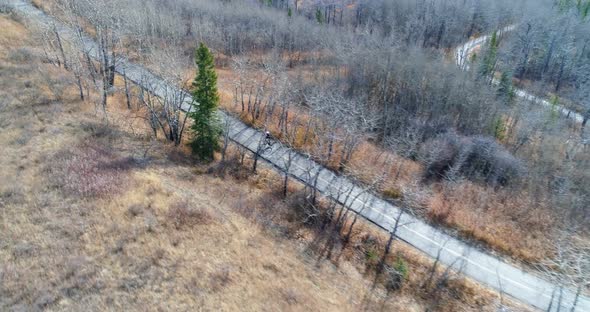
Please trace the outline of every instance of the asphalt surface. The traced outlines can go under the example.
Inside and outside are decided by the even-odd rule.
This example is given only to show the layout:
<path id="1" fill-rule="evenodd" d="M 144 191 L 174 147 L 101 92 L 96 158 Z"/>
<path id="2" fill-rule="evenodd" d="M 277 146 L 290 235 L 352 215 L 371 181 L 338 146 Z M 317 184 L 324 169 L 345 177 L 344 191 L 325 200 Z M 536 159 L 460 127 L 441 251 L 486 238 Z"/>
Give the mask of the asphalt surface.
<path id="1" fill-rule="evenodd" d="M 440 263 L 449 266 L 471 278 L 534 307 L 545 310 L 552 305 L 552 311 L 557 311 L 558 299 L 552 296 L 556 287 L 533 273 L 527 272 L 496 257 L 470 247 L 469 245 L 408 214 L 401 214 L 399 225 L 396 235 L 399 239 L 418 249 L 433 258 L 439 258 Z M 286 172 L 294 178 L 309 185 L 316 185 L 318 191 L 349 208 L 376 225 L 389 232 L 393 229 L 397 218 L 400 214 L 400 208 L 367 191 L 365 187 L 355 184 L 346 177 L 340 176 L 316 163 L 308 157 L 288 148 L 275 140 L 272 145 L 259 148 L 265 141 L 265 133 L 248 126 L 239 120 L 220 111 L 220 118 L 229 125 L 229 135 L 231 140 L 251 151 L 260 151 L 261 158 L 281 171 Z M 73 31 L 24 0 L 11 0 L 10 2 L 16 12 L 26 20 L 41 25 L 55 25 L 61 33 L 62 39 L 72 42 L 81 42 L 81 48 L 89 52 L 92 57 L 98 57 L 97 45 L 92 39 L 85 37 L 80 41 Z M 119 74 L 125 73 L 129 80 L 158 96 L 167 96 L 184 92 L 163 82 L 160 78 L 138 64 L 134 64 L 124 59 L 118 59 L 116 69 Z M 561 300 L 562 310 L 571 308 L 574 296 L 572 291 L 564 290 Z M 590 298 L 580 297 L 576 311 L 590 311 Z M 190 105 L 190 95 L 182 107 L 186 110 Z M 292 156 L 291 165 L 287 171 L 288 155 Z"/>

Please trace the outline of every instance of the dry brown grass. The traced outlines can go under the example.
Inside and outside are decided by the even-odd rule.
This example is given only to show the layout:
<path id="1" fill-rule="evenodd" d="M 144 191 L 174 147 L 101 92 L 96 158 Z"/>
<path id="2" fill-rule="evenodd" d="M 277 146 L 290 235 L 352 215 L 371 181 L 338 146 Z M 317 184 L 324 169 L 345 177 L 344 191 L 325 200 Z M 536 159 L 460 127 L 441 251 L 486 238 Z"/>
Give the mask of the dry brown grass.
<path id="1" fill-rule="evenodd" d="M 23 35 L 27 33 L 27 31 L 25 27 L 21 24 L 11 19 L 7 18 L 2 18 L 0 21 L 0 28 L 3 34 L 0 38 L 0 56 L 5 57 L 7 52 L 9 51 L 10 47 L 17 47 L 22 46 L 25 44 L 27 36 Z"/>
<path id="2" fill-rule="evenodd" d="M 392 152 L 377 146 L 369 142 L 362 142 L 359 146 L 357 152 L 353 154 L 349 167 L 350 172 L 358 176 L 363 181 L 369 183 L 381 175 L 386 176 L 380 188 L 381 191 L 397 192 L 401 193 L 399 197 L 403 197 L 403 190 L 421 179 L 423 169 L 420 163 L 402 157 Z"/>
<path id="3" fill-rule="evenodd" d="M 551 236 L 556 222 L 546 203 L 541 202 L 531 203 L 531 196 L 515 196 L 511 192 L 503 191 L 493 191 L 488 188 L 468 183 L 461 183 L 457 185 L 450 184 L 442 186 L 429 201 L 427 211 L 430 219 L 452 225 L 467 237 L 472 237 L 490 244 L 516 258 L 533 263 L 538 263 L 539 260 L 551 257 Z M 532 205 L 536 205 L 536 211 L 533 215 L 527 209 Z"/>
<path id="4" fill-rule="evenodd" d="M 326 260 L 324 239 L 334 236 L 319 236 L 315 229 L 302 226 L 297 218 L 289 221 L 290 206 L 273 191 L 277 176 L 266 170 L 247 180 L 238 180 L 230 176 L 223 179 L 206 174 L 207 167 L 190 165 L 184 152 L 160 142 L 152 142 L 138 130 L 122 102 L 113 101 L 109 108 L 111 132 L 101 128 L 93 104 L 77 102 L 75 92 L 65 90 L 62 101 L 56 101 L 33 71 L 28 73 L 32 91 L 25 97 L 16 97 L 24 83 L 22 75 L 28 65 L 13 63 L 0 79 L 0 97 L 8 99 L 0 108 L 0 143 L 3 147 L 0 160 L 0 213 L 0 310 L 29 310 L 40 309 L 73 311 L 90 310 L 156 311 L 161 310 L 192 311 L 196 309 L 222 311 L 248 310 L 337 311 L 381 310 L 421 311 L 428 307 L 444 311 L 471 310 L 495 310 L 495 296 L 462 279 L 455 279 L 432 299 L 416 288 L 429 264 L 427 260 L 399 243 L 395 251 L 410 263 L 410 279 L 401 290 L 388 295 L 380 285 L 372 289 L 371 271 L 364 270 L 368 245 L 376 250 L 384 239 L 371 227 L 356 227 L 348 248 L 342 249 L 342 260 L 337 260 L 336 252 Z M 89 182 L 88 178 L 69 167 L 68 162 L 87 162 L 92 173 L 110 176 L 107 180 L 117 186 L 100 192 L 64 192 L 63 187 L 55 188 L 55 176 L 75 177 L 72 186 Z M 131 159 L 134 165 L 108 167 L 114 162 Z M 66 163 L 58 172 L 44 169 L 63 166 L 54 162 Z M 144 148 L 155 145 L 144 159 Z M 114 167 L 119 179 L 110 179 Z M 50 72 L 54 70 L 48 65 L 40 65 Z M 65 154 L 69 157 L 50 157 Z M 6 65 L 1 57 L 0 66 Z"/>

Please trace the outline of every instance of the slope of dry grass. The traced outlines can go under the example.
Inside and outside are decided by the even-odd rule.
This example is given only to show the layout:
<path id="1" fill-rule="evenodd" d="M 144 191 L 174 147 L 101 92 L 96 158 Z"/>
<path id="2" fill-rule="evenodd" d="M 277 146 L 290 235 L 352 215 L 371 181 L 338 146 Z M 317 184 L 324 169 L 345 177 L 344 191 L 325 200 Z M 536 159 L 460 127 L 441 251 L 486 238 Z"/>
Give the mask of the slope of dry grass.
<path id="1" fill-rule="evenodd" d="M 318 309 L 337 310 L 344 304 L 344 310 L 353 310 L 361 298 L 349 303 L 347 292 L 357 293 L 356 285 L 347 285 L 339 271 L 329 266 L 317 269 L 305 262 L 289 243 L 285 246 L 265 235 L 248 221 L 231 213 L 232 201 L 223 199 L 223 195 L 237 191 L 222 181 L 206 176 L 196 178 L 184 194 L 173 186 L 179 175 L 192 175 L 191 168 L 160 163 L 143 168 L 136 163 L 133 169 L 121 170 L 114 177 L 107 167 L 120 159 L 118 145 L 133 144 L 117 138 L 111 143 L 81 130 L 80 119 L 89 121 L 93 117 L 76 111 L 69 115 L 52 111 L 58 103 L 30 109 L 30 104 L 13 103 L 3 108 L 2 118 L 11 120 L 0 137 L 4 151 L 2 155 L 2 172 L 0 190 L 2 197 L 2 229 L 0 306 L 2 310 L 12 308 L 48 308 L 52 310 L 161 310 L 193 310 L 196 306 L 209 310 L 239 310 L 246 306 L 250 310 Z M 68 180 L 57 176 L 76 176 L 80 159 L 59 157 L 63 153 L 75 152 L 84 162 L 98 156 L 102 163 L 89 170 L 96 177 L 88 181 L 75 178 Z M 96 193 L 75 188 L 96 180 L 117 183 L 117 190 L 109 188 Z M 187 226 L 177 227 L 178 221 L 170 214 L 179 207 L 208 211 L 199 215 L 180 216 Z M 86 144 L 110 151 L 100 154 L 87 148 Z M 75 110 L 80 103 L 72 103 L 70 109 Z M 209 221 L 203 222 L 204 215 Z"/>
<path id="2" fill-rule="evenodd" d="M 248 185 L 240 185 L 205 175 L 196 176 L 191 165 L 170 161 L 165 145 L 160 145 L 148 160 L 133 152 L 143 149 L 144 138 L 115 130 L 105 132 L 96 123 L 93 108 L 76 101 L 56 102 L 44 92 L 41 80 L 30 81 L 30 96 L 18 96 L 20 88 L 37 73 L 27 65 L 2 62 L 2 97 L 0 142 L 2 146 L 0 182 L 1 231 L 0 262 L 0 310 L 46 308 L 50 310 L 165 310 L 190 311 L 199 307 L 205 310 L 354 310 L 363 304 L 363 295 L 370 291 L 362 276 L 349 267 L 338 268 L 329 264 L 314 266 L 295 242 L 277 240 L 267 235 L 255 224 L 233 212 L 236 200 L 231 194 L 249 194 L 255 199 L 261 192 L 251 193 Z M 418 305 L 406 296 L 402 302 L 410 307 Z"/>

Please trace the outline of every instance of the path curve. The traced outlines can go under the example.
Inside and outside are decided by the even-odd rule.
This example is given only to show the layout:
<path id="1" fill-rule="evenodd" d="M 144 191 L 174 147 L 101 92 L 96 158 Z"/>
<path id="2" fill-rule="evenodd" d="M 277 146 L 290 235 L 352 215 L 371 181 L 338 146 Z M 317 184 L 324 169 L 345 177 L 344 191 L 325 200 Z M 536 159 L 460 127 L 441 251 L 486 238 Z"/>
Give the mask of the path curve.
<path id="1" fill-rule="evenodd" d="M 483 43 L 487 42 L 490 37 L 488 34 L 471 40 L 461 45 L 455 49 L 455 62 L 462 70 L 468 70 L 470 66 L 469 63 L 469 58 L 473 53 L 474 50 L 480 47 Z M 515 94 L 518 98 L 547 107 L 547 108 L 552 109 L 554 105 L 547 100 L 541 97 L 536 96 L 520 88 L 515 88 Z M 582 114 L 576 112 L 559 105 L 556 105 L 556 110 L 562 115 L 572 119 L 576 122 L 582 123 L 584 119 Z M 511 25 L 501 29 L 498 33 L 499 36 L 506 33 L 516 30 L 517 26 L 515 25 Z M 499 82 L 495 78 L 492 83 L 496 84 Z"/>

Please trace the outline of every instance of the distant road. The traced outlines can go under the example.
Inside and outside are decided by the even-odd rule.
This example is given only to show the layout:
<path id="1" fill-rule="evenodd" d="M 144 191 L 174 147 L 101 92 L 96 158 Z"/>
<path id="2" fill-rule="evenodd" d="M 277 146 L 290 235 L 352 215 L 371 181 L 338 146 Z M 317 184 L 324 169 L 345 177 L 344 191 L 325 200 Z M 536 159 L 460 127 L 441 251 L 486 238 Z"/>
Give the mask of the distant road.
<path id="1" fill-rule="evenodd" d="M 557 287 L 534 274 L 527 272 L 496 257 L 475 249 L 455 238 L 440 231 L 421 220 L 407 214 L 402 214 L 396 236 L 402 240 L 433 258 L 439 258 L 440 262 L 480 282 L 532 306 L 545 310 L 551 305 L 556 312 L 558 298 L 552 299 L 552 294 Z M 260 154 L 262 159 L 273 165 L 277 169 L 308 185 L 315 185 L 322 194 L 335 200 L 354 211 L 376 225 L 388 232 L 392 231 L 400 212 L 400 208 L 367 191 L 347 178 L 340 176 L 316 163 L 308 157 L 286 147 L 279 142 L 274 142 L 270 148 L 264 149 Z M 158 96 L 163 96 L 172 92 L 184 92 L 166 84 L 158 77 L 145 68 L 120 58 L 116 69 L 119 74 L 124 73 L 131 81 Z M 250 127 L 228 114 L 220 112 L 220 118 L 229 124 L 229 136 L 235 142 L 253 152 L 259 150 L 259 143 L 264 142 L 265 134 L 260 131 Z M 10 0 L 15 11 L 27 20 L 42 25 L 56 25 L 64 40 L 72 41 L 77 40 L 73 31 L 24 0 Z M 91 56 L 98 57 L 97 45 L 91 38 L 83 38 L 83 47 Z M 565 290 L 561 299 L 562 311 L 569 310 L 572 305 L 574 296 L 571 291 Z M 576 311 L 590 311 L 590 298 L 580 297 Z M 188 99 L 183 107 L 186 111 L 191 106 Z M 291 166 L 287 169 L 288 157 L 292 156 Z"/>
<path id="2" fill-rule="evenodd" d="M 455 49 L 455 58 L 457 66 L 464 70 L 469 70 L 469 59 L 475 49 L 479 48 L 483 44 L 487 42 L 490 36 L 486 35 L 481 37 L 476 38 L 469 41 L 460 46 Z M 539 104 L 551 109 L 554 106 L 549 101 L 541 97 L 538 97 L 522 89 L 515 88 L 515 95 L 524 100 Z M 555 109 L 562 115 L 570 118 L 579 123 L 582 123 L 584 119 L 582 115 L 576 112 L 559 105 L 556 105 Z M 515 25 L 511 25 L 499 30 L 498 35 L 512 31 L 513 31 L 517 28 Z M 494 79 L 494 84 L 498 81 Z"/>

